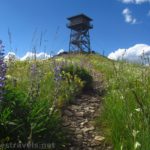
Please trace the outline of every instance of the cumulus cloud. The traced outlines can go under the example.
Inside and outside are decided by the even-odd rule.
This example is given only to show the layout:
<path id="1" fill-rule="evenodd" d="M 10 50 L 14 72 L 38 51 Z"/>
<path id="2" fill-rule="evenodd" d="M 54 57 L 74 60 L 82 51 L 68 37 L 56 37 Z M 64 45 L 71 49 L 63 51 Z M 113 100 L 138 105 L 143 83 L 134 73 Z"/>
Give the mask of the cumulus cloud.
<path id="1" fill-rule="evenodd" d="M 14 52 L 8 52 L 8 53 L 4 58 L 4 60 L 8 61 L 9 60 L 19 60 L 19 59 Z"/>
<path id="2" fill-rule="evenodd" d="M 42 60 L 50 58 L 51 56 L 46 53 L 43 52 L 37 53 L 36 54 L 32 52 L 28 52 L 21 58 L 20 59 L 21 61 L 28 60 L 33 60 L 35 57 L 35 55 L 37 60 Z"/>
<path id="3" fill-rule="evenodd" d="M 150 2 L 150 0 L 119 0 L 122 2 L 128 4 L 132 3 L 133 4 L 140 4 L 148 2 Z"/>
<path id="4" fill-rule="evenodd" d="M 129 8 L 125 8 L 122 12 L 123 16 L 124 16 L 125 20 L 126 23 L 135 24 L 137 23 L 137 19 L 132 16 L 132 13 L 130 9 Z"/>
<path id="5" fill-rule="evenodd" d="M 16 56 L 17 55 L 13 52 L 9 52 L 5 55 L 4 59 L 7 61 L 12 60 L 18 60 L 22 61 L 29 60 L 33 60 L 35 58 L 35 54 L 31 52 L 27 52 L 24 56 L 20 58 Z M 38 60 L 42 60 L 47 59 L 51 57 L 51 55 L 46 54 L 48 53 L 41 52 L 40 53 L 36 53 L 36 59 Z"/>
<path id="6" fill-rule="evenodd" d="M 120 0 L 121 2 L 126 3 L 134 3 L 134 0 Z"/>
<path id="7" fill-rule="evenodd" d="M 130 62 L 138 63 L 142 63 L 149 64 L 149 62 L 147 62 L 150 58 L 150 45 L 142 44 L 137 44 L 127 49 L 119 49 L 109 54 L 108 57 L 109 59 L 118 60 L 126 60 Z"/>
<path id="8" fill-rule="evenodd" d="M 9 53 L 5 55 L 4 59 L 7 61 L 12 60 L 18 60 L 22 61 L 29 60 L 33 60 L 35 57 L 36 56 L 37 61 L 38 60 L 42 60 L 47 59 L 53 57 L 53 56 L 43 52 L 37 53 L 36 54 L 35 56 L 35 54 L 35 53 L 28 51 L 24 56 L 20 58 L 16 56 L 17 55 L 13 52 L 9 52 Z M 66 52 L 62 49 L 58 51 L 57 54 L 58 55 L 64 52 Z"/>

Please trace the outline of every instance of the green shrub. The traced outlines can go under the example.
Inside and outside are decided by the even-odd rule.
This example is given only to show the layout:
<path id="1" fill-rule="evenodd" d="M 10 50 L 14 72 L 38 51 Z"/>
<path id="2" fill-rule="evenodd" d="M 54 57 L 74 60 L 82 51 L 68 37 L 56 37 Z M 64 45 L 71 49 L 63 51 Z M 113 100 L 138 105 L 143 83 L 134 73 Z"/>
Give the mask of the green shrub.
<path id="1" fill-rule="evenodd" d="M 58 108 L 61 108 L 72 101 L 72 99 L 73 101 L 75 97 L 81 94 L 82 90 L 84 84 L 82 80 L 81 82 L 81 79 L 75 75 L 76 76 L 72 76 L 70 73 L 66 73 L 64 71 L 62 76 L 66 79 L 62 80 L 62 82 L 61 83 L 57 100 L 58 102 L 57 104 Z"/>
<path id="2" fill-rule="evenodd" d="M 17 142 L 20 140 L 24 142 L 28 139 L 27 138 L 29 126 L 27 122 L 27 117 L 29 113 L 29 105 L 27 101 L 26 96 L 24 92 L 18 89 L 10 87 L 7 87 L 6 89 L 6 93 L 4 99 L 5 100 L 1 102 L 1 106 L 0 125 L 0 141 L 4 142 L 5 140 L 8 142 Z"/>
<path id="3" fill-rule="evenodd" d="M 56 149 L 58 149 L 63 146 L 66 142 L 65 135 L 64 131 L 61 128 L 61 116 L 59 110 L 55 110 L 53 111 L 51 110 L 52 106 L 52 97 L 41 97 L 37 98 L 32 104 L 30 101 L 27 94 L 19 88 L 8 85 L 7 85 L 6 89 L 6 93 L 4 97 L 4 101 L 2 103 L 1 101 L 0 110 L 0 144 L 9 143 L 20 143 L 20 142 L 25 144 L 28 143 L 36 143 L 40 144 L 45 143 L 55 143 Z"/>
<path id="4" fill-rule="evenodd" d="M 70 65 L 63 67 L 62 70 L 63 71 L 66 73 L 68 73 L 74 78 L 76 76 L 81 79 L 81 82 L 82 80 L 84 84 L 83 89 L 84 91 L 89 90 L 91 90 L 93 87 L 93 78 L 92 77 L 87 70 L 81 67 L 72 65 Z"/>

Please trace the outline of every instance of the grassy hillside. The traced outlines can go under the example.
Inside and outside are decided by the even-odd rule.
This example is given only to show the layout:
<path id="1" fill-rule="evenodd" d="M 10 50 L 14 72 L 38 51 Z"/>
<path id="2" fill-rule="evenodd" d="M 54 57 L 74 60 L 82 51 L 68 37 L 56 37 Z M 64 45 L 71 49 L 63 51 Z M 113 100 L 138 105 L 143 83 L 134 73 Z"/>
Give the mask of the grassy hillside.
<path id="1" fill-rule="evenodd" d="M 11 62 L 7 64 L 8 68 L 7 67 L 6 84 L 4 90 L 5 92 L 1 101 L 0 112 L 1 110 L 0 119 L 0 144 L 13 142 L 18 143 L 54 143 L 57 145 L 57 149 L 62 149 L 67 142 L 65 132 L 61 127 L 61 109 L 77 96 L 92 86 L 92 82 L 91 75 L 95 79 L 104 81 L 103 85 L 106 91 L 103 97 L 103 109 L 99 118 L 96 120 L 98 128 L 103 131 L 109 143 L 113 144 L 115 150 L 132 150 L 136 149 L 145 150 L 149 150 L 150 144 L 150 93 L 149 95 L 150 87 L 150 71 L 149 67 L 145 67 L 126 63 L 127 62 L 114 62 L 102 57 L 98 55 L 88 55 L 66 55 L 43 61 L 39 61 Z M 100 73 L 104 76 L 99 76 Z"/>

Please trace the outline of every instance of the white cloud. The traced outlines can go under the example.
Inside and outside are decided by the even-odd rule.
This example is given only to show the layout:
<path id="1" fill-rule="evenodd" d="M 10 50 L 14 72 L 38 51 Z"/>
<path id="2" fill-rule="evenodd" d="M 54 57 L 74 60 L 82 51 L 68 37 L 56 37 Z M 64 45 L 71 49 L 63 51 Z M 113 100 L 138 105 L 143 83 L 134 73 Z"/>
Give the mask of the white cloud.
<path id="1" fill-rule="evenodd" d="M 134 0 L 120 0 L 121 2 L 126 3 L 134 3 Z"/>
<path id="2" fill-rule="evenodd" d="M 119 0 L 122 2 L 128 4 L 132 3 L 133 4 L 140 4 L 148 2 L 150 2 L 150 0 Z"/>
<path id="3" fill-rule="evenodd" d="M 35 56 L 35 54 L 31 52 L 27 52 L 24 56 L 20 58 L 16 56 L 17 55 L 13 52 L 8 52 L 7 56 L 6 54 L 4 58 L 6 61 L 13 60 L 18 60 L 22 61 L 29 60 L 33 60 Z M 51 56 L 46 53 L 42 52 L 36 54 L 36 59 L 38 60 L 42 60 L 50 58 Z"/>
<path id="4" fill-rule="evenodd" d="M 8 53 L 4 58 L 4 60 L 8 61 L 9 60 L 18 60 L 19 59 L 14 52 L 8 52 Z"/>
<path id="5" fill-rule="evenodd" d="M 17 55 L 13 52 L 8 52 L 7 56 L 6 54 L 4 58 L 6 61 L 11 60 L 18 60 L 22 61 L 29 60 L 33 60 L 35 58 L 35 54 L 32 52 L 28 51 L 24 56 L 20 58 L 16 56 Z M 53 56 L 43 52 L 39 52 L 41 53 L 36 53 L 36 59 L 38 60 L 42 60 L 47 59 L 53 57 Z M 58 51 L 57 54 L 58 55 L 64 52 L 66 52 L 62 49 Z"/>
<path id="6" fill-rule="evenodd" d="M 137 23 L 137 19 L 132 16 L 132 12 L 127 8 L 126 8 L 122 11 L 123 17 L 124 15 L 125 21 L 126 23 L 135 24 Z"/>
<path id="7" fill-rule="evenodd" d="M 149 64 L 148 59 L 150 59 L 150 45 L 142 44 L 137 44 L 127 49 L 119 49 L 109 54 L 108 57 L 109 59 L 118 60 L 126 60 L 130 62 L 140 63 L 144 63 L 143 62 L 144 60 L 145 62 L 144 61 L 145 64 Z"/>
<path id="8" fill-rule="evenodd" d="M 43 52 L 37 53 L 36 54 L 32 52 L 28 52 L 21 58 L 20 59 L 21 61 L 28 60 L 33 60 L 35 57 L 35 55 L 37 60 L 42 60 L 50 58 L 51 56 L 46 53 Z"/>
<path id="9" fill-rule="evenodd" d="M 122 58 L 125 53 L 125 49 L 120 49 L 116 50 L 116 51 L 109 54 L 108 57 L 109 58 L 115 60 L 122 60 Z"/>

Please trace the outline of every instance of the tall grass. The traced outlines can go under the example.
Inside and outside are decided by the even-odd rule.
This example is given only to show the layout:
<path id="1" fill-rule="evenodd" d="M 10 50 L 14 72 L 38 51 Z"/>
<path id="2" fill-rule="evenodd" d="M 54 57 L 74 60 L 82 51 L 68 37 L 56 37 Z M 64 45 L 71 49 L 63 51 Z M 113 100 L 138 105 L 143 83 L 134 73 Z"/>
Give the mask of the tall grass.
<path id="1" fill-rule="evenodd" d="M 101 72 L 103 79 L 98 78 L 99 80 L 103 80 L 105 81 L 104 85 L 106 89 L 106 92 L 104 96 L 103 105 L 103 109 L 98 121 L 108 140 L 113 146 L 115 150 L 137 150 L 135 149 L 144 150 L 149 150 L 150 144 L 150 93 L 150 68 L 143 66 L 135 64 L 130 64 L 126 62 L 115 62 L 99 56 L 99 55 L 75 55 L 67 57 L 67 60 L 79 65 L 87 69 L 95 78 L 97 76 L 92 73 L 94 72 L 97 74 Z"/>
<path id="2" fill-rule="evenodd" d="M 105 130 L 106 137 L 113 145 L 115 150 L 133 150 L 137 149 L 142 150 L 149 150 L 150 146 L 150 88 L 150 68 L 138 65 L 135 65 L 124 62 L 116 62 L 106 61 L 101 64 L 95 64 L 95 68 L 100 71 L 101 71 L 105 74 L 106 78 L 107 92 L 104 98 L 103 114 L 99 119 L 101 124 Z M 105 63 L 105 68 L 104 66 Z"/>
<path id="3" fill-rule="evenodd" d="M 5 88 L 6 92 L 2 110 L 0 116 L 0 143 L 15 142 L 29 143 L 36 142 L 45 142 L 50 143 L 54 142 L 58 145 L 57 149 L 62 148 L 65 144 L 65 134 L 61 128 L 61 108 L 69 102 L 76 94 L 80 94 L 84 85 L 86 85 L 85 74 L 89 78 L 90 88 L 92 79 L 89 73 L 93 75 L 93 77 L 97 78 L 97 74 L 101 74 L 104 76 L 98 76 L 98 80 L 104 80 L 105 84 L 106 92 L 104 97 L 102 114 L 98 119 L 106 136 L 108 141 L 114 146 L 114 150 L 149 150 L 150 144 L 150 72 L 150 68 L 138 65 L 126 63 L 127 62 L 114 62 L 102 57 L 98 55 L 69 55 L 65 57 L 58 57 L 49 60 L 32 62 L 33 61 L 16 62 L 12 65 L 8 64 L 6 86 Z M 33 75 L 32 68 L 34 64 L 36 66 L 35 75 Z"/>
<path id="4" fill-rule="evenodd" d="M 27 143 L 25 144 L 40 143 L 50 144 L 54 143 L 56 149 L 60 149 L 64 146 L 67 141 L 64 134 L 66 134 L 62 128 L 61 121 L 61 108 L 65 105 L 74 97 L 79 93 L 83 86 L 81 79 L 77 77 L 72 79 L 72 75 L 64 72 L 63 75 L 65 78 L 61 78 L 63 72 L 59 72 L 56 68 L 61 68 L 63 63 L 57 62 L 53 63 L 54 59 L 50 60 L 40 61 L 23 61 L 25 62 L 15 61 L 12 65 L 12 62 L 8 62 L 8 67 L 7 72 L 4 98 L 1 104 L 0 117 L 0 144 L 15 143 Z"/>

